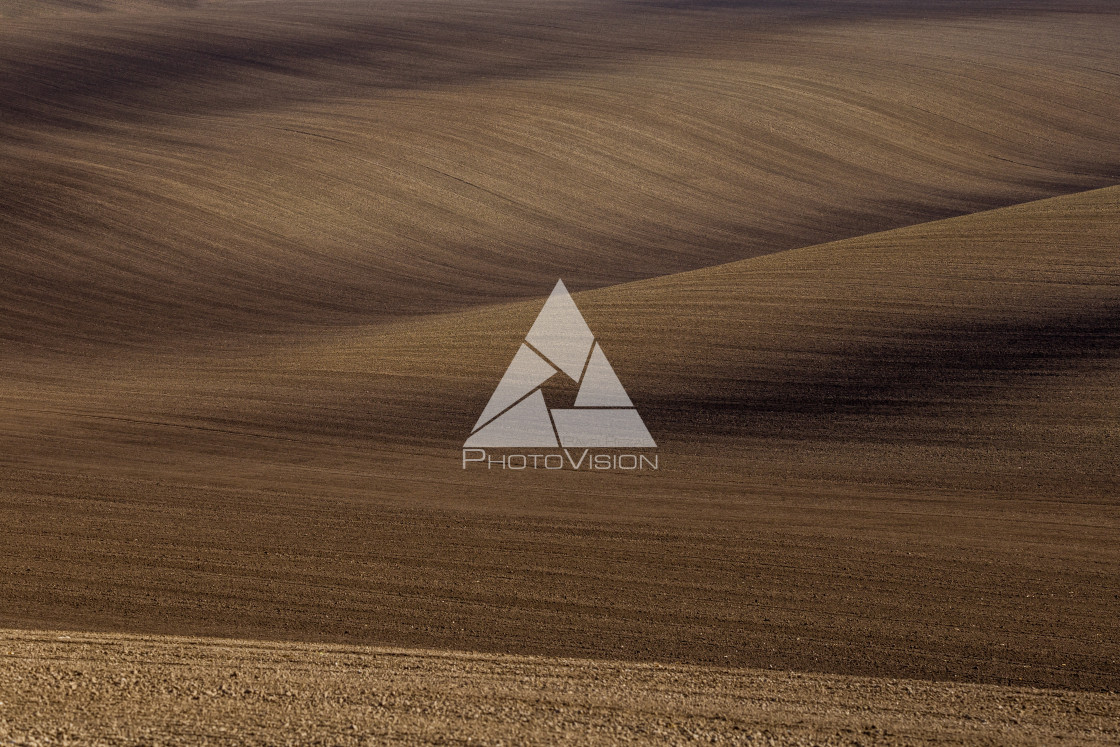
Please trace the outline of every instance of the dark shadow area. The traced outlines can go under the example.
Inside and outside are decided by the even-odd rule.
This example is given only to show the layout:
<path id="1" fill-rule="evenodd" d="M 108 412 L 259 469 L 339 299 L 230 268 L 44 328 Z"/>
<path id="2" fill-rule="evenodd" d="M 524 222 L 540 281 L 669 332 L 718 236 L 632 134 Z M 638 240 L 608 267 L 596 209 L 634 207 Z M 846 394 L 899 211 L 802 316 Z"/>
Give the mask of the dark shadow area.
<path id="1" fill-rule="evenodd" d="M 793 2 L 672 3 L 582 2 L 549 6 L 478 1 L 451 7 L 421 3 L 381 6 L 343 1 L 305 6 L 296 2 L 208 6 L 171 15 L 98 14 L 89 21 L 62 20 L 57 29 L 11 30 L 0 47 L 0 124 L 83 128 L 97 127 L 96 121 L 131 121 L 159 115 L 217 113 L 273 107 L 298 101 L 317 101 L 378 91 L 464 85 L 505 78 L 530 78 L 618 64 L 633 56 L 706 49 L 713 44 L 733 42 L 740 50 L 750 49 L 750 33 L 801 30 L 805 25 L 879 18 L 965 18 L 988 14 L 1116 11 L 1111 5 L 1086 1 L 1055 8 L 1050 4 L 1001 1 L 924 3 L 799 1 Z"/>
<path id="2" fill-rule="evenodd" d="M 738 370 L 735 360 L 706 360 L 703 369 L 723 372 L 718 380 L 699 378 L 686 382 L 684 391 L 663 380 L 639 381 L 632 395 L 660 433 L 718 436 L 736 435 L 758 438 L 810 438 L 849 441 L 895 441 L 915 427 L 907 418 L 917 414 L 945 415 L 946 427 L 959 424 L 980 406 L 989 411 L 1003 407 L 998 393 L 1038 377 L 1056 376 L 1100 362 L 1113 362 L 1120 354 L 1120 301 L 1029 321 L 939 324 L 908 332 L 896 331 L 885 318 L 882 342 L 831 348 L 823 345 L 790 357 L 782 368 L 753 367 L 741 362 L 738 378 L 728 373 Z M 929 429 L 928 419 L 920 427 Z"/>

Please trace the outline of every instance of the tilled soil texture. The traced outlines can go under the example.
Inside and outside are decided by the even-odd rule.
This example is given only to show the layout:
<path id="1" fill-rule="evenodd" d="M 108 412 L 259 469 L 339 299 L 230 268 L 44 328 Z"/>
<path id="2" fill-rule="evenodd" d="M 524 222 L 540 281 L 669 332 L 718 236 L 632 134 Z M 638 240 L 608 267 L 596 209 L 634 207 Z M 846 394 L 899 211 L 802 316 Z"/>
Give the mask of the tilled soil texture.
<path id="1" fill-rule="evenodd" d="M 194 9 L 33 17 L 0 24 L 0 334 L 7 357 L 52 349 L 71 361 L 132 348 L 174 350 L 186 345 L 220 346 L 248 335 L 345 328 L 542 296 L 560 276 L 575 290 L 612 285 L 1117 182 L 1120 11 L 1113 2 L 938 2 L 819 0 L 714 3 L 580 2 L 266 0 L 205 3 Z"/>
<path id="2" fill-rule="evenodd" d="M 0 2 L 0 622 L 11 628 L 255 638 L 232 653 L 269 662 L 282 641 L 472 651 L 485 656 L 432 661 L 510 661 L 503 656 L 576 657 L 656 683 L 658 664 L 719 689 L 727 668 L 822 674 L 772 681 L 786 693 L 821 681 L 884 688 L 873 723 L 842 712 L 804 725 L 805 738 L 841 738 L 840 729 L 905 728 L 889 711 L 897 677 L 924 680 L 933 705 L 911 727 L 933 722 L 968 738 L 972 708 L 949 693 L 1012 693 L 963 685 L 1120 691 L 1120 358 L 1120 190 L 1120 11 L 1113 2 L 816 0 L 723 2 L 238 1 Z M 461 446 L 557 278 L 564 279 L 658 445 L 656 471 L 462 469 Z M 1099 724 L 1104 696 L 1047 694 L 1041 723 L 987 715 L 990 738 L 1115 737 Z M 64 701 L 20 714 L 19 731 L 70 720 Z M 706 719 L 729 703 L 685 711 L 649 701 L 657 720 Z M 404 729 L 443 728 L 433 712 L 397 715 Z M 797 731 L 796 721 L 769 722 L 747 695 L 743 719 Z M 132 708 L 112 690 L 81 690 L 108 708 Z M 166 692 L 169 718 L 201 704 Z M 5 704 L 51 695 L 32 680 Z M 483 704 L 463 699 L 446 718 L 464 720 Z M 494 706 L 538 713 L 527 695 Z M 640 703 L 618 713 L 620 726 L 639 723 Z M 24 657 L 13 674 L 36 679 L 39 665 Z M 290 705 L 310 719 L 315 700 Z"/>
<path id="3" fill-rule="evenodd" d="M 565 655 L 1093 689 L 1117 689 L 1120 631 L 1116 488 L 1119 277 L 1114 257 L 1120 189 L 1075 195 L 574 295 L 658 443 L 659 470 L 600 472 L 462 468 L 461 445 L 543 301 L 165 354 L 143 350 L 80 365 L 16 367 L 5 388 L 2 615 L 8 624 L 358 642 L 510 653 Z"/>
<path id="4" fill-rule="evenodd" d="M 296 744 L 541 743 L 596 744 L 626 742 L 814 745 L 965 744 L 1114 744 L 1119 738 L 1120 695 L 749 670 L 593 660 L 503 656 L 333 645 L 281 644 L 212 639 L 10 631 L 0 633 L 0 738 L 30 745 L 74 742 L 114 744 Z"/>

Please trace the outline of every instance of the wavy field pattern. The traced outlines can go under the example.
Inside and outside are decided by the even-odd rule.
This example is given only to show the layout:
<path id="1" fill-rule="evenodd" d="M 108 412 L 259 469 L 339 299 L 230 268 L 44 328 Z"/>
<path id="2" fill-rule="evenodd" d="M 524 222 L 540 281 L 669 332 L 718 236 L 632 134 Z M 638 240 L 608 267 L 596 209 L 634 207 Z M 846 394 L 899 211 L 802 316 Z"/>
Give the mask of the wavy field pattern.
<path id="1" fill-rule="evenodd" d="M 350 325 L 539 295 L 560 276 L 574 288 L 596 287 L 723 262 L 1109 182 L 1118 165 L 1114 116 L 1120 71 L 1107 32 L 1118 16 L 1086 13 L 1012 13 L 988 19 L 947 6 L 925 18 L 899 18 L 872 5 L 861 11 L 726 9 L 680 13 L 638 5 L 552 6 L 544 17 L 533 6 L 483 6 L 320 4 L 259 3 L 164 14 L 101 14 L 70 22 L 6 27 L 0 50 L 3 144 L 2 210 L 4 334 L 32 347 L 69 350 L 73 342 L 150 345 L 297 325 Z"/>
<path id="2" fill-rule="evenodd" d="M 923 717 L 892 724 L 915 742 L 935 741 L 936 703 L 961 682 L 980 710 L 1036 687 L 1102 692 L 1048 700 L 1047 719 L 973 734 L 960 719 L 937 727 L 954 738 L 1112 740 L 1120 675 L 1120 427 L 1120 121 L 1120 12 L 1107 2 L 767 2 L 354 2 L 70 3 L 0 4 L 0 476 L 0 623 L 8 627 L 295 641 L 294 657 L 316 642 L 476 652 L 500 670 L 513 654 L 539 678 L 580 679 L 562 657 L 591 659 L 647 689 L 618 716 L 633 725 L 663 664 L 706 676 L 740 705 L 766 668 L 815 673 L 805 686 L 856 690 L 835 708 L 888 708 L 850 677 L 932 680 Z M 463 470 L 460 448 L 557 279 L 563 279 L 659 447 L 657 472 Z M 796 733 L 805 740 L 841 740 L 858 725 L 829 711 Z M 31 662 L 47 633 L 5 633 Z M 746 708 L 741 721 L 793 728 Z M 611 708 L 600 692 L 578 708 Z M 666 705 L 664 719 L 696 718 Z"/>

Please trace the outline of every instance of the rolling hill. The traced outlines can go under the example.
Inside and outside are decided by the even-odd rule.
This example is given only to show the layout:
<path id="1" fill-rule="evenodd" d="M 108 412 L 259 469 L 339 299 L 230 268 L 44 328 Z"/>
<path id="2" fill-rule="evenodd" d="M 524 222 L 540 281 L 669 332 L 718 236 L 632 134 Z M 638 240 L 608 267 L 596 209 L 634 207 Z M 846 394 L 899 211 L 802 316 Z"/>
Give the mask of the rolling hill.
<path id="1" fill-rule="evenodd" d="M 208 3 L 10 3 L 0 6 L 0 617 L 13 666 L 36 678 L 58 630 L 165 654 L 187 644 L 213 658 L 244 644 L 250 657 L 312 660 L 319 646 L 349 657 L 418 657 L 415 683 L 390 666 L 377 674 L 406 696 L 427 689 L 434 656 L 461 657 L 430 682 L 473 675 L 475 660 L 504 673 L 573 682 L 599 667 L 617 682 L 640 682 L 638 706 L 595 691 L 578 708 L 612 708 L 629 725 L 650 709 L 669 721 L 727 706 L 718 696 L 693 712 L 658 701 L 659 667 L 706 677 L 742 706 L 765 671 L 792 671 L 778 685 L 851 692 L 797 732 L 806 739 L 844 739 L 861 707 L 919 740 L 934 721 L 966 739 L 965 711 L 1037 698 L 1047 718 L 971 736 L 1107 738 L 1097 719 L 1115 714 L 1120 675 L 1119 274 L 1119 12 L 1109 3 L 819 1 L 522 3 L 492 0 L 380 2 L 223 1 Z M 461 447 L 557 279 L 562 277 L 658 445 L 656 471 L 464 469 Z M 922 718 L 905 723 L 886 713 L 904 685 L 928 695 Z M 943 724 L 937 711 L 959 694 L 969 702 Z M 339 676 L 340 692 L 363 687 L 359 670 Z M 226 674 L 207 664 L 191 675 L 201 683 Z M 572 388 L 549 385 L 545 397 L 562 402 Z M 474 713 L 460 702 L 442 725 Z M 735 719 L 766 721 L 745 705 Z M 109 724 L 117 702 L 97 701 Z"/>

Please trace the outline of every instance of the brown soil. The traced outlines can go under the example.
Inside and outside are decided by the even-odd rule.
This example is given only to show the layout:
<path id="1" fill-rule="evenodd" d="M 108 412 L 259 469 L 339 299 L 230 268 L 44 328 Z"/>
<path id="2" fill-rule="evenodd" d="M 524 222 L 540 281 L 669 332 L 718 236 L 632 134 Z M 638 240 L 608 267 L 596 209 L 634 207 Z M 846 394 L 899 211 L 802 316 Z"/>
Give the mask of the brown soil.
<path id="1" fill-rule="evenodd" d="M 1117 695 L 721 668 L 575 659 L 555 659 L 332 645 L 284 644 L 178 637 L 1 631 L 0 642 L 0 737 L 22 745 L 81 743 L 112 744 L 265 744 L 568 743 L 720 743 L 769 745 L 1114 744 L 1120 737 Z"/>
<path id="2" fill-rule="evenodd" d="M 616 672 L 762 670 L 829 675 L 781 682 L 871 682 L 863 677 L 1090 691 L 1120 691 L 1120 397 L 1120 273 L 1116 264 L 1120 186 L 1118 128 L 1120 15 L 1107 3 L 962 3 L 801 3 L 408 4 L 249 2 L 27 14 L 0 27 L 0 620 L 8 628 L 254 638 L 236 650 L 273 657 L 278 641 L 473 651 L 489 662 L 513 655 L 596 660 Z M 659 445 L 657 472 L 462 470 L 460 447 L 557 277 L 563 277 Z M 1094 739 L 1096 726 L 1056 704 L 1043 726 Z M 839 739 L 844 721 L 807 724 L 804 738 Z M 44 633 L 33 634 L 13 668 L 26 670 Z"/>
<path id="3" fill-rule="evenodd" d="M 196 353 L 134 353 L 57 373 L 38 369 L 8 382 L 4 518 L 7 530 L 4 620 L 19 624 L 383 643 L 489 651 L 642 659 L 1115 690 L 1120 652 L 1116 487 L 1117 329 L 1112 320 L 1120 292 L 1113 256 L 1120 189 L 1107 189 L 575 296 L 658 441 L 660 470 L 629 473 L 462 470 L 460 446 L 540 305 L 540 301 Z"/>

